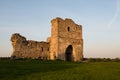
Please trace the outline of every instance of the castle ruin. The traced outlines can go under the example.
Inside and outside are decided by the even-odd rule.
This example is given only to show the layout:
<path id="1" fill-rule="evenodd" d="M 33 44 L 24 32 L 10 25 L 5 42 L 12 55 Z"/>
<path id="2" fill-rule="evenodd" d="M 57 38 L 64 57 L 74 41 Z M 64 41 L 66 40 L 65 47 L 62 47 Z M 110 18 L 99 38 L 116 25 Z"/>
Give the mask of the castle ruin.
<path id="1" fill-rule="evenodd" d="M 66 18 L 64 21 L 63 19 L 56 17 L 58 18 L 53 19 L 51 22 L 52 25 L 51 30 L 51 37 L 48 37 L 46 42 L 41 42 L 30 40 L 28 40 L 24 37 L 17 33 L 14 33 L 11 38 L 11 40 L 13 48 L 13 52 L 12 57 L 15 58 L 28 58 L 39 59 L 37 58 L 42 59 L 53 60 L 58 59 L 68 61 L 81 61 L 83 58 L 83 47 L 82 30 L 82 26 L 75 23 L 70 19 Z"/>

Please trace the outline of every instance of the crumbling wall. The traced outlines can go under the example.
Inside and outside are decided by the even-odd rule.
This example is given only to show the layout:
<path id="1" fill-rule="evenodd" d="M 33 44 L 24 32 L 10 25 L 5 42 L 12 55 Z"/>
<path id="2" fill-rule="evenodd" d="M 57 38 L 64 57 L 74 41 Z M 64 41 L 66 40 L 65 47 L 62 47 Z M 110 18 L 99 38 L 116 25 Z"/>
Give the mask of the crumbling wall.
<path id="1" fill-rule="evenodd" d="M 49 59 L 49 47 L 50 47 L 48 42 L 41 42 L 30 40 L 26 40 L 26 38 L 17 33 L 16 33 L 12 35 L 11 40 L 13 48 L 13 52 L 12 57 L 17 58 L 31 58 L 35 59 L 36 58 L 45 59 Z"/>

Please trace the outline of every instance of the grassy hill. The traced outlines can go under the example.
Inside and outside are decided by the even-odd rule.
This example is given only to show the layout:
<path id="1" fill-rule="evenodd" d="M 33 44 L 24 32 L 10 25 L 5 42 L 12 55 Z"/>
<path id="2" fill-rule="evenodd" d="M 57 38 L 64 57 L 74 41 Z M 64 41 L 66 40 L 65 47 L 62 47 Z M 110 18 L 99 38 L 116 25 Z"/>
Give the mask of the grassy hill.
<path id="1" fill-rule="evenodd" d="M 0 60 L 0 80 L 120 80 L 120 62 L 80 62 L 74 62 L 56 61 L 49 61 L 31 60 Z"/>

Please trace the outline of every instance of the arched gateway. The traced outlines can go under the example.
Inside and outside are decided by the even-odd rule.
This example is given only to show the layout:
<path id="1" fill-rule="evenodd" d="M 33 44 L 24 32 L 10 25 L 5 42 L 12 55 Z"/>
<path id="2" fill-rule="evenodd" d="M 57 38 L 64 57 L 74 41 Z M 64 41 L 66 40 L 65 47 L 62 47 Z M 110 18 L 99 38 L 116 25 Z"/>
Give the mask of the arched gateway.
<path id="1" fill-rule="evenodd" d="M 65 60 L 68 61 L 73 61 L 73 49 L 72 45 L 69 45 L 66 49 L 65 56 Z"/>

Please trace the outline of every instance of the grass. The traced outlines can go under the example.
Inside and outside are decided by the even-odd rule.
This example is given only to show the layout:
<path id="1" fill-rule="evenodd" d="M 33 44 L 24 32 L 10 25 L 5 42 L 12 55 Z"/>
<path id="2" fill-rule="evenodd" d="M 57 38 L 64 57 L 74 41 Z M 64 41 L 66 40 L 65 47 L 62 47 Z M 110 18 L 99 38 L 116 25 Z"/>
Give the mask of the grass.
<path id="1" fill-rule="evenodd" d="M 0 60 L 0 80 L 120 80 L 120 62 L 88 62 L 82 63 L 78 62 L 74 62 L 56 61 L 49 61 L 31 60 Z"/>

